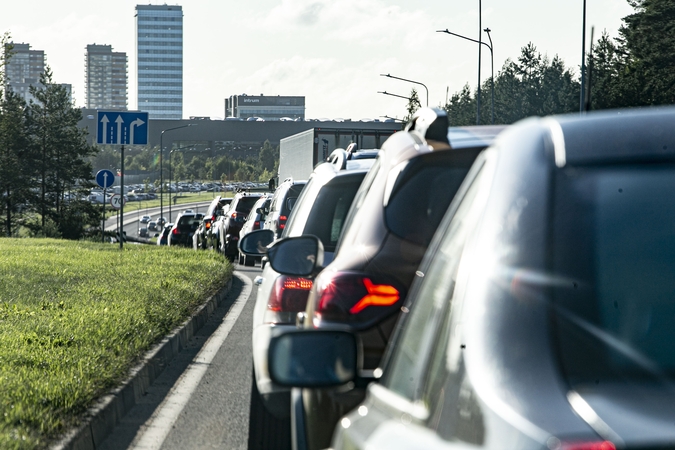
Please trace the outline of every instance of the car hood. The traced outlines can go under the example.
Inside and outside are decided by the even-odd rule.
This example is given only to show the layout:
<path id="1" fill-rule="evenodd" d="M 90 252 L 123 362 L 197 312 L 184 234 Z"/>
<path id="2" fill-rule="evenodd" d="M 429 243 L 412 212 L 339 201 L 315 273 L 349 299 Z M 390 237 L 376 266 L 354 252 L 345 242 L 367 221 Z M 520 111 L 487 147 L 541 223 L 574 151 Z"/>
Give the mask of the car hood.
<path id="1" fill-rule="evenodd" d="M 651 383 L 647 384 L 617 382 L 576 389 L 568 394 L 568 398 L 573 408 L 599 435 L 620 445 L 633 446 L 675 444 L 675 385 L 670 383 L 664 384 Z"/>

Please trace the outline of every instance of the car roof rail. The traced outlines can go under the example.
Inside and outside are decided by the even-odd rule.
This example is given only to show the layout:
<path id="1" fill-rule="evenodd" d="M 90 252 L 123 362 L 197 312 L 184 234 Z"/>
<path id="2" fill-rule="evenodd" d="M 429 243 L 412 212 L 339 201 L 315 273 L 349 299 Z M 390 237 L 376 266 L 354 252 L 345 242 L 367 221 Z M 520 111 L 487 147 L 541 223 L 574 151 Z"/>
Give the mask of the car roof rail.
<path id="1" fill-rule="evenodd" d="M 283 182 L 285 183 L 286 182 L 293 182 L 293 178 L 291 177 L 287 177 Z"/>
<path id="2" fill-rule="evenodd" d="M 413 116 L 412 120 L 404 127 L 405 131 L 416 131 L 422 135 L 425 139 L 450 144 L 447 136 L 449 123 L 447 112 L 439 108 L 431 108 L 425 107 L 419 109 Z"/>
<path id="3" fill-rule="evenodd" d="M 343 170 L 346 168 L 347 160 L 350 158 L 346 150 L 341 148 L 337 148 L 331 153 L 327 160 L 330 163 L 334 166 L 339 170 Z"/>

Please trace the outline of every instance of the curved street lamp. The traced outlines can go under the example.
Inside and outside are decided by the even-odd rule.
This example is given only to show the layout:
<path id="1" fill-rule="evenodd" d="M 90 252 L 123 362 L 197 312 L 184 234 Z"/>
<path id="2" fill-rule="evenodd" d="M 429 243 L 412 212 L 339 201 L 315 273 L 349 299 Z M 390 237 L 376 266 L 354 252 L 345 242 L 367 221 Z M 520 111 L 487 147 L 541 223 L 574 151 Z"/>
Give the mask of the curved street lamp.
<path id="1" fill-rule="evenodd" d="M 162 131 L 160 137 L 160 218 L 164 217 L 163 216 L 163 201 L 164 197 L 163 174 L 163 136 L 165 132 L 193 126 L 195 126 L 198 124 L 188 124 L 163 130 Z"/>
<path id="2" fill-rule="evenodd" d="M 411 97 L 390 93 L 389 93 L 385 91 L 378 91 L 378 93 L 382 94 L 396 97 L 405 99 L 409 101 L 413 100 L 412 99 Z"/>
<path id="3" fill-rule="evenodd" d="M 437 30 L 437 32 L 449 34 L 467 40 L 486 46 L 490 50 L 491 58 L 491 102 L 492 124 L 494 124 L 494 64 L 493 45 L 490 33 L 492 30 L 488 28 L 482 30 L 487 33 L 490 41 L 490 45 L 480 40 L 476 40 L 456 33 L 451 32 L 447 29 L 443 30 Z M 477 124 L 480 124 L 480 101 L 478 100 Z M 480 98 L 480 81 L 479 79 L 478 94 L 478 99 Z M 480 68 L 479 71 L 480 74 Z"/>
<path id="4" fill-rule="evenodd" d="M 396 79 L 416 84 L 420 85 L 424 87 L 426 91 L 426 105 L 428 108 L 429 97 L 428 88 L 423 83 L 411 80 L 398 77 L 390 75 L 391 74 L 380 74 L 380 76 L 388 77 L 389 78 Z"/>

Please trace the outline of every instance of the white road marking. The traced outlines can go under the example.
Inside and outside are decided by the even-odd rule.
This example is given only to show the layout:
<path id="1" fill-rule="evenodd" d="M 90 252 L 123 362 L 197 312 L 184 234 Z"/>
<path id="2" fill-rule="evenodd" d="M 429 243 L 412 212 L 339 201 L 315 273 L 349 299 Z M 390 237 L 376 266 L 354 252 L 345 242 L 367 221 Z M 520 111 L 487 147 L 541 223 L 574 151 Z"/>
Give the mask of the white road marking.
<path id="1" fill-rule="evenodd" d="M 159 450 L 175 422 L 197 388 L 215 356 L 227 337 L 242 311 L 250 295 L 252 288 L 252 282 L 245 276 L 238 276 L 244 283 L 244 287 L 219 328 L 211 335 L 193 361 L 176 383 L 170 392 L 144 426 L 143 434 L 129 447 L 137 450 Z"/>

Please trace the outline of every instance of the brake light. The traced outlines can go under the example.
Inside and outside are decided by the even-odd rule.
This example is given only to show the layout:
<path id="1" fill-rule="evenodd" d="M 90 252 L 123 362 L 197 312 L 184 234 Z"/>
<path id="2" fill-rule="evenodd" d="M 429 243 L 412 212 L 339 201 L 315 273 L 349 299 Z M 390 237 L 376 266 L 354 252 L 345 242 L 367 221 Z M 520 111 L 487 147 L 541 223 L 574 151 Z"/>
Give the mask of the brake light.
<path id="1" fill-rule="evenodd" d="M 285 228 L 285 224 L 287 220 L 287 216 L 281 215 L 279 217 L 278 225 L 279 223 L 278 228 L 282 230 Z"/>
<path id="2" fill-rule="evenodd" d="M 608 441 L 589 441 L 585 442 L 565 442 L 561 443 L 560 450 L 616 450 L 615 446 L 612 442 Z"/>
<path id="3" fill-rule="evenodd" d="M 254 221 L 253 229 L 256 230 L 254 229 L 259 229 L 260 227 L 260 221 Z"/>
<path id="4" fill-rule="evenodd" d="M 268 310 L 278 312 L 300 312 L 305 310 L 309 292 L 313 285 L 313 281 L 309 279 L 300 277 L 293 277 L 281 275 L 275 281 L 268 303 Z"/>
<path id="5" fill-rule="evenodd" d="M 176 235 L 180 234 L 180 230 L 179 232 L 178 228 L 174 228 L 172 231 L 172 234 Z"/>
<path id="6" fill-rule="evenodd" d="M 375 312 L 380 312 L 368 307 L 390 307 L 396 304 L 401 298 L 401 293 L 396 287 L 390 284 L 374 282 L 371 278 L 357 273 L 341 272 L 334 272 L 321 275 L 317 282 L 317 293 L 318 303 L 316 314 L 322 318 L 327 319 L 348 320 L 352 317 L 357 316 L 365 310 Z"/>
<path id="7" fill-rule="evenodd" d="M 205 229 L 209 229 L 211 225 L 210 221 L 205 221 Z"/>

